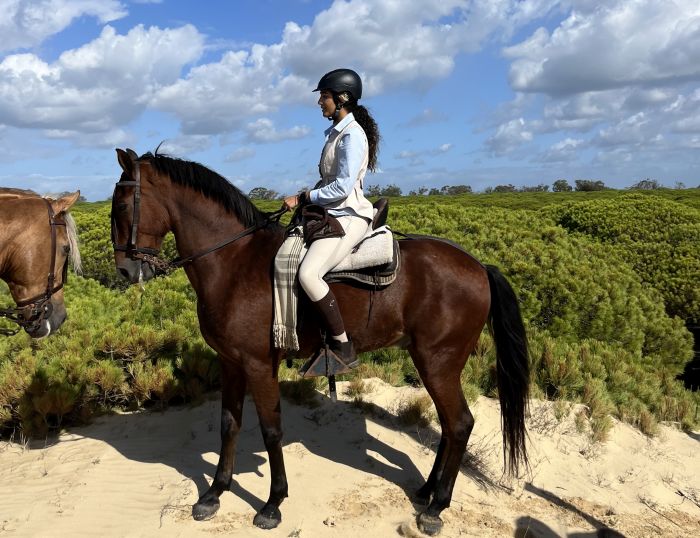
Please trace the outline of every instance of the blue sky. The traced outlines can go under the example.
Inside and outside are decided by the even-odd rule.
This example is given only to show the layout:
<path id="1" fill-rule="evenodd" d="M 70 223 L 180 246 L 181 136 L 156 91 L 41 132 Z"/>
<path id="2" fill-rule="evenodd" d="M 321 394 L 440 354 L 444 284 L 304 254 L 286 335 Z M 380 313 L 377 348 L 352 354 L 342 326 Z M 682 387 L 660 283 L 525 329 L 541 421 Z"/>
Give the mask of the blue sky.
<path id="1" fill-rule="evenodd" d="M 558 179 L 595 179 L 620 189 L 649 177 L 671 187 L 680 181 L 690 188 L 700 185 L 700 4 L 695 0 L 610 0 L 606 2 L 537 0 L 342 0 L 230 1 L 138 0 L 0 0 L 0 185 L 29 188 L 43 193 L 79 190 L 90 200 L 106 200 L 119 173 L 114 149 L 130 147 L 139 153 L 151 151 L 163 140 L 162 152 L 204 164 L 220 173 L 246 192 L 259 185 L 286 194 L 315 183 L 325 121 L 311 91 L 322 74 L 337 67 L 350 67 L 361 73 L 366 87 L 362 101 L 372 112 L 383 134 L 378 172 L 368 177 L 366 184 L 398 184 L 405 194 L 417 188 L 467 184 L 477 191 L 500 184 L 526 185 L 551 184 Z"/>

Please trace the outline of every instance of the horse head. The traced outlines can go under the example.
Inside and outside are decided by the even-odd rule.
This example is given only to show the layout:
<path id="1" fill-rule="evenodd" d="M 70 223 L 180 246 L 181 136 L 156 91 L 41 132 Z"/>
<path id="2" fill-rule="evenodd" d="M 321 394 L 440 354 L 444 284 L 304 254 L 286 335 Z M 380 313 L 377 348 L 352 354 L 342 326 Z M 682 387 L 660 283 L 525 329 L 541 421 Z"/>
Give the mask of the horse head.
<path id="1" fill-rule="evenodd" d="M 80 271 L 80 259 L 74 222 L 68 212 L 81 193 L 77 191 L 54 200 L 29 193 L 22 195 L 1 197 L 3 207 L 1 239 L 3 246 L 1 267 L 3 280 L 7 283 L 16 308 L 0 310 L 0 315 L 18 323 L 32 338 L 43 338 L 56 331 L 67 318 L 64 302 L 63 287 L 67 276 L 68 257 L 72 259 L 75 271 Z M 5 334 L 14 334 L 7 330 Z"/>
<path id="2" fill-rule="evenodd" d="M 112 200 L 111 218 L 112 240 L 115 253 L 115 262 L 119 274 L 133 284 L 151 279 L 156 275 L 154 260 L 160 250 L 164 236 L 169 230 L 167 212 L 162 202 L 162 198 L 157 195 L 160 190 L 157 182 L 158 176 L 152 168 L 148 160 L 140 159 L 132 149 L 123 150 L 116 149 L 118 161 L 122 169 L 122 174 L 114 189 Z"/>

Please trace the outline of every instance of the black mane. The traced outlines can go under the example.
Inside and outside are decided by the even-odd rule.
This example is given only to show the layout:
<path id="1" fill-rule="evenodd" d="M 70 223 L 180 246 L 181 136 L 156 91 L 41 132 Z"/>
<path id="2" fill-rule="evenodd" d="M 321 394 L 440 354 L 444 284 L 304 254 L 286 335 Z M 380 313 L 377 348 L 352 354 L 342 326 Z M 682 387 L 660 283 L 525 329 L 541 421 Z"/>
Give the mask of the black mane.
<path id="1" fill-rule="evenodd" d="M 154 155 L 149 152 L 140 157 L 139 160 L 149 162 L 157 172 L 167 176 L 175 183 L 190 188 L 219 203 L 229 212 L 236 215 L 246 227 L 262 224 L 266 217 L 240 190 L 219 174 L 196 162 L 182 160 L 158 153 Z"/>

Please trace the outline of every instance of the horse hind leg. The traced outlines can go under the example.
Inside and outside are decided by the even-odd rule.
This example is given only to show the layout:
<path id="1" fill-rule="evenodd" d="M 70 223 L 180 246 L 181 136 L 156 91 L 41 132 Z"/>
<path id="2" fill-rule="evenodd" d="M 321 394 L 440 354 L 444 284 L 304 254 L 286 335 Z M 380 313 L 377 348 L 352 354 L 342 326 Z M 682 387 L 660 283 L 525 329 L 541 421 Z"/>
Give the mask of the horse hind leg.
<path id="1" fill-rule="evenodd" d="M 244 374 L 241 368 L 226 361 L 221 361 L 222 396 L 221 425 L 221 448 L 219 460 L 214 478 L 210 487 L 199 499 L 192 509 L 193 518 L 198 521 L 211 519 L 218 510 L 220 505 L 219 498 L 223 492 L 229 490 L 233 473 L 236 441 L 241 428 L 242 420 L 242 414 L 246 383 Z"/>
<path id="2" fill-rule="evenodd" d="M 419 529 L 429 535 L 436 535 L 441 531 L 443 523 L 439 516 L 442 511 L 450 506 L 453 489 L 470 434 L 474 425 L 474 419 L 466 403 L 460 384 L 460 374 L 468 353 L 450 359 L 447 355 L 433 356 L 431 361 L 419 359 L 426 354 L 411 351 L 424 384 L 436 406 L 442 429 L 441 441 L 432 470 L 425 484 L 418 491 L 419 498 L 431 500 L 426 509 L 417 518 Z M 452 363 L 447 369 L 439 367 Z M 426 364 L 431 364 L 431 368 L 426 368 Z"/>
<path id="3" fill-rule="evenodd" d="M 426 506 L 430 503 L 435 486 L 444 466 L 444 461 L 446 441 L 446 436 L 442 432 L 434 463 L 430 473 L 424 484 L 417 490 L 413 499 L 415 503 Z M 442 417 L 440 417 L 438 412 L 439 421 L 442 425 L 443 422 Z"/>

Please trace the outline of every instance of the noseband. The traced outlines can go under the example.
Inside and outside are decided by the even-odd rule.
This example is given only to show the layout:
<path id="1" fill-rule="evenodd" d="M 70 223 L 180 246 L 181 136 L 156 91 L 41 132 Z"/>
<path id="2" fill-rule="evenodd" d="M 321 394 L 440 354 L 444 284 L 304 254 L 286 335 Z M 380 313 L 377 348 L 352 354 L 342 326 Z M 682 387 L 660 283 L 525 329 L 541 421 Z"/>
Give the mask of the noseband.
<path id="1" fill-rule="evenodd" d="M 114 250 L 124 252 L 128 259 L 147 263 L 152 266 L 157 273 L 164 274 L 183 266 L 199 258 L 230 244 L 267 226 L 274 222 L 278 222 L 281 216 L 288 210 L 284 208 L 272 213 L 265 213 L 266 217 L 263 222 L 247 228 L 227 239 L 215 245 L 184 258 L 179 258 L 169 261 L 158 257 L 159 250 L 146 247 L 139 247 L 137 243 L 138 227 L 140 220 L 140 207 L 141 193 L 140 168 L 138 156 L 132 150 L 128 151 L 134 165 L 133 180 L 119 181 L 115 184 L 115 190 L 120 187 L 134 187 L 133 204 L 133 216 L 130 228 L 129 237 L 125 244 L 118 244 L 116 234 L 115 206 L 114 205 L 116 198 L 113 194 L 111 217 L 111 238 Z"/>
<path id="2" fill-rule="evenodd" d="M 30 333 L 38 329 L 44 321 L 52 315 L 53 307 L 50 301 L 53 294 L 62 289 L 67 278 L 68 259 L 64 262 L 62 273 L 62 279 L 60 284 L 54 286 L 55 278 L 55 262 L 57 254 L 57 226 L 66 226 L 66 222 L 56 216 L 49 201 L 44 198 L 48 212 L 51 235 L 51 250 L 52 254 L 45 292 L 31 298 L 16 302 L 16 308 L 0 309 L 0 316 L 9 319 Z M 20 329 L 12 329 L 0 328 L 0 335 L 11 336 L 17 333 Z"/>

